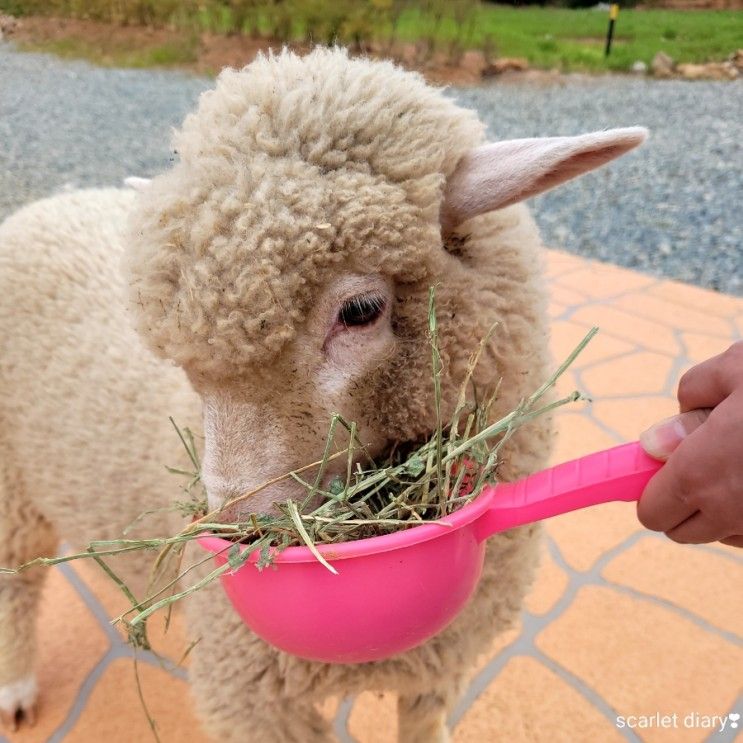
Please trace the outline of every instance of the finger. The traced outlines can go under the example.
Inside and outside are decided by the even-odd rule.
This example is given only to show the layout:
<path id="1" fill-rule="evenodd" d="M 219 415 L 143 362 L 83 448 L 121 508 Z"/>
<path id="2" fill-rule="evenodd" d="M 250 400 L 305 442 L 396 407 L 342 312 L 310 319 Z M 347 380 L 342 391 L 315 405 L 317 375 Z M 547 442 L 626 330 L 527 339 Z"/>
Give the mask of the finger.
<path id="1" fill-rule="evenodd" d="M 640 436 L 640 442 L 642 446 L 649 455 L 660 460 L 666 460 L 685 438 L 705 422 L 712 409 L 704 408 L 689 411 L 660 421 L 645 431 Z"/>
<path id="2" fill-rule="evenodd" d="M 743 343 L 736 343 L 724 352 L 693 367 L 682 376 L 679 382 L 678 395 L 681 413 L 698 408 L 713 408 L 728 396 L 733 391 L 735 378 L 740 375 L 740 370 L 743 363 Z"/>
<path id="3" fill-rule="evenodd" d="M 669 457 L 667 463 L 651 478 L 637 504 L 637 517 L 646 528 L 656 531 L 667 532 L 679 525 L 696 512 L 698 508 L 694 478 L 691 473 L 700 471 L 696 465 L 699 447 L 704 451 L 704 433 L 705 426 L 701 426 L 684 439 Z"/>
<path id="4" fill-rule="evenodd" d="M 721 539 L 722 535 L 727 533 L 722 524 L 710 518 L 710 514 L 706 514 L 701 511 L 697 512 L 680 524 L 672 529 L 666 532 L 666 536 L 676 542 L 684 544 L 696 544 L 713 542 Z"/>
<path id="5" fill-rule="evenodd" d="M 637 516 L 640 522 L 648 529 L 661 532 L 668 532 L 683 522 L 697 511 L 696 505 L 689 500 L 691 495 L 684 484 L 680 482 L 675 474 L 664 467 L 659 470 L 648 483 L 637 504 Z"/>
<path id="6" fill-rule="evenodd" d="M 724 539 L 718 540 L 722 543 L 731 546 L 736 547 L 743 548 L 743 535 L 738 535 L 736 536 L 732 536 Z"/>

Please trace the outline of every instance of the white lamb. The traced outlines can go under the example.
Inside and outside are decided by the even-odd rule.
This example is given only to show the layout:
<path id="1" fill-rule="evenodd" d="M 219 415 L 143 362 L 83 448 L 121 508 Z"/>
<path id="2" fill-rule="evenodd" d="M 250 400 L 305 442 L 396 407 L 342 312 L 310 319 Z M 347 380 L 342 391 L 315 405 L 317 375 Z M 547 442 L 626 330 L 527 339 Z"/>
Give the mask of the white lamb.
<path id="1" fill-rule="evenodd" d="M 575 137 L 520 140 L 484 145 L 484 128 L 475 115 L 391 63 L 349 58 L 343 50 L 318 49 L 302 59 L 290 53 L 260 58 L 241 71 L 225 70 L 174 139 L 181 161 L 137 193 L 127 188 L 68 193 L 29 205 L 0 226 L 0 565 L 13 566 L 56 551 L 60 537 L 75 545 L 117 536 L 141 512 L 173 502 L 176 484 L 164 468 L 183 459 L 167 416 L 205 434 L 204 479 L 212 506 L 288 470 L 319 459 L 332 412 L 355 421 L 371 451 L 431 434 L 434 425 L 426 307 L 428 287 L 436 283 L 444 377 L 444 414 L 450 411 L 470 353 L 496 319 L 500 323 L 474 381 L 482 389 L 503 378 L 493 415 L 503 415 L 547 377 L 548 355 L 540 238 L 525 207 L 513 204 L 618 157 L 644 140 L 644 129 L 622 129 Z M 186 602 L 191 635 L 204 638 L 194 649 L 191 676 L 195 702 L 207 731 L 224 741 L 326 741 L 332 732 L 314 705 L 326 696 L 379 688 L 398 691 L 401 741 L 447 741 L 446 718 L 472 672 L 474 660 L 517 615 L 535 567 L 539 529 L 529 525 L 490 539 L 480 588 L 459 618 L 425 645 L 386 661 L 359 665 L 326 665 L 286 655 L 258 639 L 241 622 L 216 583 Z M 7 724 L 35 716 L 34 622 L 44 571 L 0 576 L 0 713 Z M 501 476 L 510 480 L 542 466 L 550 450 L 550 422 L 539 419 L 509 441 Z M 258 512 L 297 492 L 287 482 L 263 491 L 241 508 Z M 117 563 L 120 570 L 144 577 L 146 557 Z M 163 515 L 147 525 L 148 534 L 176 529 Z"/>

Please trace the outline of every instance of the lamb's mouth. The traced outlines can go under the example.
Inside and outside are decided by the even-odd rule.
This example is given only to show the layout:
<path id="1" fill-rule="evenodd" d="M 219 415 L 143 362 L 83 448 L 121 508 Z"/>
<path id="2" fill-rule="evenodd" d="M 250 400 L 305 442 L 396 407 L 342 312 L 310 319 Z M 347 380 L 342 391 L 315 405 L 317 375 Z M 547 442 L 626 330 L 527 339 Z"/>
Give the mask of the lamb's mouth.
<path id="1" fill-rule="evenodd" d="M 288 499 L 293 500 L 303 514 L 312 513 L 328 499 L 327 493 L 340 498 L 346 488 L 349 474 L 347 462 L 342 456 L 327 465 L 320 481 L 317 485 L 317 493 L 310 492 L 315 485 L 317 470 L 293 473 L 302 479 L 302 483 L 291 477 L 283 478 L 280 494 L 276 492 L 276 484 L 256 487 L 253 492 L 246 492 L 210 509 L 214 514 L 216 522 L 228 524 L 243 523 L 254 517 L 281 515 Z M 360 451 L 354 456 L 351 468 L 351 485 L 358 470 L 367 473 L 394 465 L 404 461 L 428 439 L 422 438 L 409 441 L 390 440 L 372 453 Z"/>

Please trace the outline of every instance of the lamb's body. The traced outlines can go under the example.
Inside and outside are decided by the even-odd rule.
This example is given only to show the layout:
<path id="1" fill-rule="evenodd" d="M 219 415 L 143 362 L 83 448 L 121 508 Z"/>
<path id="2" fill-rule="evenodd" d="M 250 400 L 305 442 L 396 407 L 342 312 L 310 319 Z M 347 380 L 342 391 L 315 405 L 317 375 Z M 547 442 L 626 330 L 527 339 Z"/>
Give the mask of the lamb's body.
<path id="1" fill-rule="evenodd" d="M 23 481 L 12 502 L 36 506 L 59 530 L 60 538 L 80 545 L 97 536 L 114 539 L 122 531 L 121 515 L 152 508 L 151 488 L 173 484 L 162 465 L 183 460 L 183 453 L 166 416 L 171 415 L 198 429 L 201 405 L 180 370 L 147 354 L 125 313 L 125 289 L 120 269 L 125 221 L 135 201 L 131 190 L 110 189 L 73 192 L 37 202 L 8 219 L 0 228 L 0 412 L 3 469 Z"/>
<path id="2" fill-rule="evenodd" d="M 59 540 L 83 546 L 93 538 L 117 538 L 130 515 L 150 509 L 153 493 L 165 493 L 169 478 L 161 464 L 183 458 L 159 410 L 171 409 L 194 425 L 199 421 L 199 401 L 186 384 L 181 371 L 135 349 L 141 345 L 124 312 L 124 287 L 119 268 L 124 220 L 133 203 L 133 192 L 113 189 L 66 194 L 31 204 L 0 225 L 0 406 L 0 564 L 11 567 L 40 555 L 55 554 Z M 16 577 L 0 576 L 0 687 L 17 684 L 32 676 L 34 660 L 34 609 L 44 572 L 40 569 Z M 131 574 L 147 575 L 143 555 L 124 567 Z M 14 700 L 9 692 L 5 705 L 10 709 Z"/>
<path id="3" fill-rule="evenodd" d="M 115 538 L 141 512 L 170 504 L 176 493 L 174 479 L 162 465 L 182 462 L 182 453 L 167 416 L 199 430 L 200 403 L 181 370 L 154 358 L 142 345 L 126 316 L 119 266 L 123 245 L 124 221 L 135 200 L 132 191 L 102 190 L 66 194 L 30 205 L 0 227 L 0 464 L 4 472 L 0 492 L 0 564 L 13 566 L 56 549 L 57 537 L 81 547 L 93 539 Z M 386 662 L 361 666 L 329 666 L 301 661 L 275 651 L 246 630 L 216 585 L 191 599 L 191 635 L 204 638 L 196 648 L 192 671 L 196 699 L 212 730 L 239 741 L 260 730 L 260 739 L 311 740 L 310 705 L 304 715 L 286 715 L 286 698 L 295 698 L 292 709 L 327 695 L 367 689 L 398 689 L 410 697 L 425 696 L 429 703 L 411 705 L 407 718 L 425 718 L 419 740 L 427 740 L 460 691 L 451 681 L 465 682 L 473 660 L 517 614 L 535 562 L 536 528 L 526 528 L 490 540 L 483 579 L 474 600 L 450 628 L 423 647 Z M 480 220 L 486 241 L 485 225 L 509 225 L 486 250 L 486 260 L 479 267 L 483 319 L 515 313 L 518 327 L 512 327 L 514 346 L 528 351 L 517 368 L 505 376 L 503 411 L 545 377 L 545 326 L 540 321 L 543 298 L 536 268 L 540 262 L 534 226 L 520 206 Z M 36 592 L 28 590 L 29 577 L 8 579 L 0 577 L 0 686 L 16 683 L 32 674 L 32 622 Z M 509 476 L 533 470 L 543 462 L 549 447 L 543 428 L 508 451 Z M 518 299 L 510 309 L 503 283 L 519 282 Z M 39 542 L 38 513 L 57 530 Z M 141 560 L 135 560 L 142 579 L 146 568 Z M 149 534 L 158 528 L 147 522 Z"/>
<path id="4" fill-rule="evenodd" d="M 446 405 L 459 387 L 468 356 L 494 321 L 501 323 L 475 376 L 481 390 L 503 379 L 493 416 L 506 414 L 547 377 L 547 328 L 538 231 L 525 208 L 517 205 L 468 220 L 444 250 L 437 220 L 444 179 L 483 134 L 475 117 L 433 93 L 418 79 L 388 65 L 349 60 L 340 52 L 319 52 L 304 62 L 291 55 L 255 63 L 252 79 L 231 71 L 220 78 L 221 92 L 203 97 L 197 117 L 188 120 L 178 143 L 183 163 L 149 187 L 145 200 L 126 190 L 81 191 L 34 203 L 0 225 L 0 565 L 13 566 L 54 551 L 59 538 L 76 545 L 117 536 L 139 513 L 171 504 L 177 485 L 162 465 L 182 463 L 184 457 L 167 417 L 200 431 L 201 397 L 210 416 L 229 410 L 206 435 L 208 487 L 219 489 L 230 475 L 245 488 L 247 460 L 271 461 L 267 443 L 287 434 L 299 460 L 276 462 L 280 472 L 318 458 L 331 405 L 349 406 L 376 438 L 411 439 L 430 431 L 433 418 L 426 315 L 427 287 L 437 282 Z M 312 705 L 326 696 L 376 688 L 400 691 L 400 739 L 427 742 L 446 738 L 444 722 L 478 657 L 517 615 L 536 563 L 538 528 L 530 525 L 489 539 L 482 581 L 469 605 L 451 626 L 423 646 L 387 661 L 356 666 L 333 666 L 304 661 L 270 648 L 244 627 L 215 583 L 187 601 L 191 635 L 203 639 L 194 649 L 191 675 L 197 704 L 208 729 L 223 740 L 321 741 L 331 733 Z M 323 286 L 347 270 L 355 277 L 381 276 L 393 292 L 394 331 L 386 334 L 381 357 L 368 350 L 372 368 L 339 372 L 348 355 L 336 349 L 330 359 L 312 325 Z M 0 577 L 0 705 L 8 714 L 33 702 L 33 615 L 42 572 Z M 550 423 L 542 418 L 519 431 L 504 448 L 503 478 L 512 479 L 543 466 L 550 450 Z M 332 399 L 350 375 L 368 374 L 348 398 Z M 255 434 L 258 404 L 272 409 L 271 429 Z M 240 426 L 252 414 L 251 424 L 227 441 L 232 461 L 218 448 L 232 424 Z M 148 533 L 174 529 L 157 515 L 147 522 Z M 141 339 L 160 356 L 177 360 L 187 372 L 153 356 Z M 294 94 L 301 89 L 313 99 L 312 111 Z M 123 256 L 129 261 L 125 281 L 118 270 Z M 146 573 L 142 558 L 128 572 Z M 469 218 L 479 210 L 464 198 Z M 244 448 L 250 433 L 257 453 Z M 333 116 L 339 129 L 325 134 Z"/>

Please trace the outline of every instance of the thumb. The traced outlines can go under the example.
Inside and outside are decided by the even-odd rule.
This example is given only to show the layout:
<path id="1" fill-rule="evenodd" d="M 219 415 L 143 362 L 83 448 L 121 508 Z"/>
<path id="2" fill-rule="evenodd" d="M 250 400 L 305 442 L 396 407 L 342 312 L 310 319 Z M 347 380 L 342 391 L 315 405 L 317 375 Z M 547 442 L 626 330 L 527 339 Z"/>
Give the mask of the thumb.
<path id="1" fill-rule="evenodd" d="M 683 440 L 687 436 L 704 423 L 711 412 L 712 408 L 700 408 L 673 416 L 669 418 L 662 420 L 649 428 L 640 435 L 640 442 L 642 446 L 649 455 L 657 459 L 663 460 L 667 459 Z"/>

